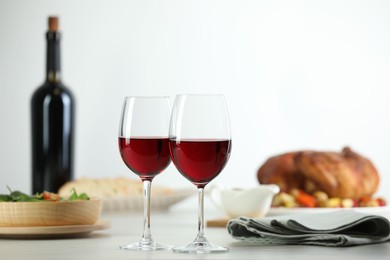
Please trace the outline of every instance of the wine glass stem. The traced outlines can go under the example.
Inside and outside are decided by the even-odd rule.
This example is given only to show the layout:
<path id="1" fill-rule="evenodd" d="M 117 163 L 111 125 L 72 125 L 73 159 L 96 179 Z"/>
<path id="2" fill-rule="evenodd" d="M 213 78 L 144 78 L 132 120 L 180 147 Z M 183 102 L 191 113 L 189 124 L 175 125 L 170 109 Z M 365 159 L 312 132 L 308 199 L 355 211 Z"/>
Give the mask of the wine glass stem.
<path id="1" fill-rule="evenodd" d="M 201 242 L 205 242 L 206 240 L 206 239 L 204 235 L 204 188 L 198 188 L 198 232 L 197 236 L 196 241 Z"/>
<path id="2" fill-rule="evenodd" d="M 151 181 L 149 180 L 143 180 L 144 196 L 144 226 L 142 240 L 145 243 L 150 243 L 153 241 L 151 233 L 150 216 L 150 203 L 151 185 Z"/>

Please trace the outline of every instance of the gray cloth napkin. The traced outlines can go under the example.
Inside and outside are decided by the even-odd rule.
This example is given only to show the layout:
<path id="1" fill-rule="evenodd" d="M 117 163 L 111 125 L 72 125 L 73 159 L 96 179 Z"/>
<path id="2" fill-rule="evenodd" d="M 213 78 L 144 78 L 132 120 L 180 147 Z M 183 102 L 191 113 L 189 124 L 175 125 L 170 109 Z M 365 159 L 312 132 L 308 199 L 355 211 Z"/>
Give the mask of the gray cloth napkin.
<path id="1" fill-rule="evenodd" d="M 271 245 L 269 244 L 284 245 L 290 244 L 301 245 L 342 246 L 351 246 L 385 242 L 390 240 L 390 223 L 388 219 L 384 217 L 375 215 L 371 215 L 350 210 L 343 210 L 326 213 L 320 213 L 302 214 L 274 217 L 268 217 L 260 219 L 254 219 L 243 217 L 229 221 L 227 226 L 229 234 L 231 234 L 233 238 L 262 245 Z"/>

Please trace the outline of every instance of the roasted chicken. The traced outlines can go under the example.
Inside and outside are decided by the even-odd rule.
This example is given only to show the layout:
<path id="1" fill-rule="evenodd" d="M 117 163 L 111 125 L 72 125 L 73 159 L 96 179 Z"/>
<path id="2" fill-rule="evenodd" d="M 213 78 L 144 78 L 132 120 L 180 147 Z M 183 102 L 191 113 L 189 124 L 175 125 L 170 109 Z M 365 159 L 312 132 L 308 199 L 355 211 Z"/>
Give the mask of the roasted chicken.
<path id="1" fill-rule="evenodd" d="M 332 197 L 357 199 L 366 196 L 371 197 L 377 190 L 379 183 L 379 175 L 375 167 L 371 161 L 353 151 L 347 146 L 340 152 L 298 151 L 283 154 L 269 158 L 258 170 L 257 175 L 259 182 L 263 184 L 268 184 L 273 183 L 279 185 L 281 190 L 288 191 L 292 189 L 297 188 L 310 193 L 317 191 L 322 191 Z"/>

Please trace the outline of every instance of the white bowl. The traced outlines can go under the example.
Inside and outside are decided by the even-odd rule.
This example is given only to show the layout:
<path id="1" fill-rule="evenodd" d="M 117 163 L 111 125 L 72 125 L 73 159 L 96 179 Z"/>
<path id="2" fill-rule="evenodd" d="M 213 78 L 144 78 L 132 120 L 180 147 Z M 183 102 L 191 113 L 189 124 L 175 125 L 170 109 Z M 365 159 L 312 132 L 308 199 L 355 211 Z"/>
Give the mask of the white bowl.
<path id="1" fill-rule="evenodd" d="M 211 199 L 214 203 L 220 210 L 225 212 L 228 216 L 232 218 L 236 218 L 240 216 L 244 216 L 248 217 L 259 218 L 265 216 L 271 208 L 272 200 L 275 194 L 277 194 L 280 190 L 278 186 L 273 184 L 267 185 L 261 185 L 251 188 L 242 189 L 238 188 L 224 188 L 220 186 L 216 186 L 212 187 L 210 191 Z"/>

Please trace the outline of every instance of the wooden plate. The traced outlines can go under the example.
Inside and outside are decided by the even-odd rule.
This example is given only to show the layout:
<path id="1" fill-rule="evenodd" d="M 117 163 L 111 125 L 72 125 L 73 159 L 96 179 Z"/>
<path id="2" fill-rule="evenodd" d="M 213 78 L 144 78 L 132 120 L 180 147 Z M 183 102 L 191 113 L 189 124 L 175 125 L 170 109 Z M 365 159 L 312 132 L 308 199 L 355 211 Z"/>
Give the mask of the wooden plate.
<path id="1" fill-rule="evenodd" d="M 99 221 L 94 224 L 90 225 L 79 225 L 57 226 L 45 226 L 23 227 L 0 227 L 0 238 L 28 239 L 47 238 L 65 238 L 85 236 L 91 232 L 98 230 L 108 229 L 111 225 L 109 221 Z"/>
<path id="2" fill-rule="evenodd" d="M 223 227 L 223 228 L 227 227 L 227 224 L 229 220 L 228 218 L 223 218 L 219 219 L 215 219 L 207 220 L 207 227 Z"/>
<path id="3" fill-rule="evenodd" d="M 101 200 L 95 199 L 90 200 L 70 201 L 46 202 L 0 202 L 0 227 L 25 227 L 58 226 L 83 225 L 91 225 L 95 224 L 99 217 L 102 206 Z"/>

